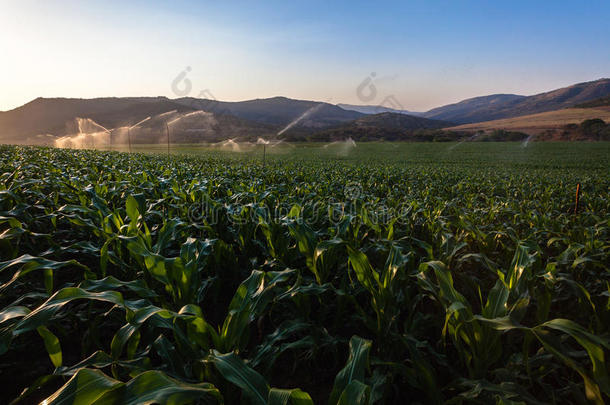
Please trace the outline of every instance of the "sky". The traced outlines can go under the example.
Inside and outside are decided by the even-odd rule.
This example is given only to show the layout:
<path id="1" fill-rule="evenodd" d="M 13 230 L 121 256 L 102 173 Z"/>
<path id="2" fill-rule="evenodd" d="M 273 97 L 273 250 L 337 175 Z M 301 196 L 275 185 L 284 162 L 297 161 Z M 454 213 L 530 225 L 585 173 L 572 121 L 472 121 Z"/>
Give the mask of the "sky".
<path id="1" fill-rule="evenodd" d="M 172 98 L 188 95 L 232 101 L 278 96 L 338 103 L 380 105 L 420 111 L 472 97 L 496 93 L 534 94 L 585 81 L 610 76 L 610 1 L 386 1 L 144 1 L 0 0 L 0 111 L 13 109 L 38 97 L 166 96 Z"/>

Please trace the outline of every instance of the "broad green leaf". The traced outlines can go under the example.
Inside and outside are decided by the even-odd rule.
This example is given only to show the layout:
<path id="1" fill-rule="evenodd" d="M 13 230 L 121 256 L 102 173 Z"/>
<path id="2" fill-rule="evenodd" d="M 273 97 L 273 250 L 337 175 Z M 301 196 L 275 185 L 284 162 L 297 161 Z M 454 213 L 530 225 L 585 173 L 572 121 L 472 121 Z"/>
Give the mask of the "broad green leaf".
<path id="1" fill-rule="evenodd" d="M 349 357 L 345 366 L 336 376 L 329 402 L 332 405 L 337 404 L 346 389 L 354 380 L 364 384 L 365 372 L 369 365 L 369 353 L 372 345 L 372 341 L 361 338 L 357 336 L 353 336 L 350 340 L 349 349 Z"/>
<path id="2" fill-rule="evenodd" d="M 266 405 L 269 394 L 270 388 L 264 378 L 254 370 L 247 365 L 234 353 L 221 354 L 215 351 L 209 357 L 217 369 L 224 378 L 242 389 L 243 394 L 250 399 L 255 404 L 262 405 Z"/>
<path id="3" fill-rule="evenodd" d="M 62 352 L 60 343 L 58 338 L 47 328 L 43 326 L 37 328 L 39 334 L 43 338 L 45 347 L 53 364 L 56 368 L 61 367 L 62 363 Z"/>
<path id="4" fill-rule="evenodd" d="M 313 405 L 313 402 L 310 396 L 305 392 L 298 389 L 284 389 L 272 388 L 269 393 L 269 396 L 267 404 L 270 405 Z"/>

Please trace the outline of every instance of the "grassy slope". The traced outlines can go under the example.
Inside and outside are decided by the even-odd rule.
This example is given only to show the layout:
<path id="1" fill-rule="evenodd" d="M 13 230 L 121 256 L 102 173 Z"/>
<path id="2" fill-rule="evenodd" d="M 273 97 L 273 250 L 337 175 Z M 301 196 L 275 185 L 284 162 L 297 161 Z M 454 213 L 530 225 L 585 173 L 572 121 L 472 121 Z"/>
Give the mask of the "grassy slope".
<path id="1" fill-rule="evenodd" d="M 548 130 L 561 128 L 569 124 L 579 124 L 586 119 L 599 118 L 605 121 L 610 121 L 610 107 L 599 107 L 597 108 L 571 108 L 530 115 L 462 125 L 453 127 L 446 129 L 462 131 L 487 131 L 497 129 L 502 129 L 522 132 L 535 135 Z"/>

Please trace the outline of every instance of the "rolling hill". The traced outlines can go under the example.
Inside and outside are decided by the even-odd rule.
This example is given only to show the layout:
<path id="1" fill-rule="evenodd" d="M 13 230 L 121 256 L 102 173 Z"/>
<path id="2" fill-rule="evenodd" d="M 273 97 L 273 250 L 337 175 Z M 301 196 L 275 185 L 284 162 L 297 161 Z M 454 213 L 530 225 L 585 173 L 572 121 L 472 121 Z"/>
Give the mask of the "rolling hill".
<path id="1" fill-rule="evenodd" d="M 462 125 L 446 128 L 445 130 L 471 132 L 501 130 L 521 132 L 531 135 L 537 135 L 551 131 L 561 131 L 565 126 L 581 124 L 583 121 L 591 119 L 601 119 L 610 123 L 610 107 L 596 107 L 594 108 L 570 108 L 535 114 L 476 123 Z"/>
<path id="2" fill-rule="evenodd" d="M 272 98 L 251 100 L 236 102 L 227 102 L 207 99 L 185 98 L 176 99 L 175 102 L 194 109 L 200 109 L 217 113 L 230 114 L 243 119 L 277 126 L 281 129 L 303 115 L 305 115 L 296 126 L 304 128 L 317 129 L 334 126 L 360 118 L 364 115 L 355 111 L 348 111 L 328 103 L 312 101 L 291 99 L 284 97 L 274 97 Z"/>
<path id="3" fill-rule="evenodd" d="M 10 143 L 48 143 L 57 138 L 79 132 L 77 118 L 88 118 L 107 129 L 120 129 L 123 133 L 130 126 L 149 117 L 154 117 L 134 131 L 134 142 L 157 142 L 158 138 L 165 137 L 165 125 L 170 119 L 170 115 L 163 119 L 153 118 L 172 112 L 171 119 L 197 111 L 193 108 L 162 97 L 142 97 L 138 98 L 112 98 L 78 99 L 57 98 L 49 99 L 39 98 L 11 111 L 0 113 L 0 141 Z M 235 137 L 255 138 L 259 136 L 267 136 L 276 132 L 275 126 L 245 120 L 235 116 L 210 113 L 194 116 L 172 128 L 175 142 L 190 142 L 213 141 Z"/>
<path id="4" fill-rule="evenodd" d="M 193 98 L 139 97 L 83 99 L 69 98 L 38 98 L 16 109 L 0 113 L 0 143 L 49 143 L 61 136 L 85 132 L 78 129 L 78 118 L 87 118 L 103 127 L 125 132 L 127 127 L 148 117 L 153 117 L 172 111 L 172 119 L 181 118 L 172 128 L 173 142 L 206 142 L 232 138 L 255 140 L 259 137 L 272 138 L 279 135 L 284 140 L 293 141 L 353 138 L 357 140 L 375 139 L 394 140 L 428 139 L 442 128 L 452 131 L 472 132 L 499 129 L 522 132 L 528 134 L 560 130 L 563 126 L 577 124 L 587 119 L 599 118 L 606 121 L 610 121 L 610 79 L 601 79 L 531 96 L 499 94 L 473 98 L 422 113 L 407 114 L 407 111 L 375 106 L 335 105 L 329 103 L 278 97 L 232 102 Z M 171 121 L 168 116 L 163 119 L 150 119 L 132 134 L 136 142 L 155 142 L 167 136 L 165 124 Z M 370 114 L 380 109 L 388 110 L 375 114 Z"/>
<path id="5" fill-rule="evenodd" d="M 318 132 L 312 135 L 312 140 L 339 140 L 351 138 L 356 141 L 371 140 L 386 140 L 390 141 L 407 140 L 414 140 L 414 136 L 418 131 L 427 130 L 436 130 L 450 125 L 449 122 L 429 119 L 396 113 L 385 112 L 379 114 L 369 115 L 353 121 L 347 124 L 330 129 Z"/>
<path id="6" fill-rule="evenodd" d="M 395 109 L 379 105 L 363 105 L 343 104 L 341 103 L 336 105 L 344 110 L 355 111 L 363 114 L 372 115 L 387 112 L 417 116 L 422 115 L 422 112 L 414 112 L 406 110 Z"/>
<path id="7" fill-rule="evenodd" d="M 1 140 L 26 142 L 33 137 L 42 133 L 49 133 L 56 136 L 66 135 L 74 130 L 71 125 L 75 118 L 80 117 L 91 118 L 103 126 L 109 128 L 132 124 L 146 117 L 173 110 L 184 111 L 191 110 L 162 97 L 143 98 L 107 98 L 85 99 L 57 98 L 38 98 L 22 106 L 10 111 L 0 113 L 0 128 Z"/>
<path id="8" fill-rule="evenodd" d="M 462 101 L 458 103 L 436 108 L 426 112 L 422 116 L 428 118 L 451 121 L 456 123 L 465 124 L 528 115 L 572 107 L 577 104 L 586 102 L 610 95 L 610 79 L 599 79 L 599 80 L 577 84 L 567 87 L 531 96 L 524 96 L 508 94 L 500 94 L 474 98 Z"/>
<path id="9" fill-rule="evenodd" d="M 183 98 L 172 100 L 162 97 L 129 97 L 127 98 L 106 98 L 84 99 L 62 98 L 39 98 L 13 110 L 0 113 L 0 141 L 14 143 L 38 143 L 40 134 L 51 134 L 56 137 L 74 132 L 73 122 L 76 117 L 90 118 L 106 128 L 114 128 L 131 125 L 147 117 L 175 110 L 184 113 L 200 110 L 211 112 L 216 118 L 216 129 L 213 134 L 208 131 L 206 137 L 201 133 L 201 140 L 216 139 L 223 136 L 230 137 L 236 136 L 253 138 L 274 135 L 297 119 L 302 118 L 286 133 L 297 138 L 319 130 L 343 124 L 364 116 L 356 111 L 347 111 L 331 104 L 278 97 L 237 102 L 225 102 L 205 99 Z M 196 131 L 190 130 L 189 141 L 197 141 Z"/>

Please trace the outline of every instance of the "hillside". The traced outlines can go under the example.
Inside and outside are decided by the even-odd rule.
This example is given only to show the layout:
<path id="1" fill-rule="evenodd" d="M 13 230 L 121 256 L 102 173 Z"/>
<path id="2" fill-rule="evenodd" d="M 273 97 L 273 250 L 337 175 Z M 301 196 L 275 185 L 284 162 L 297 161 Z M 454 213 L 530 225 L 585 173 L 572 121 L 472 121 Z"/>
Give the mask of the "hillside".
<path id="1" fill-rule="evenodd" d="M 252 122 L 230 115 L 212 114 L 194 114 L 186 118 L 181 118 L 197 111 L 190 107 L 172 101 L 163 97 L 145 98 L 49 99 L 39 98 L 19 108 L 6 112 L 0 113 L 0 141 L 10 143 L 49 143 L 60 137 L 80 133 L 89 133 L 102 130 L 94 124 L 110 129 L 116 129 L 112 134 L 120 139 L 125 138 L 127 127 L 147 118 L 153 117 L 132 131 L 134 142 L 154 143 L 166 138 L 166 122 L 180 118 L 172 128 L 173 142 L 184 142 L 216 141 L 236 137 L 251 139 L 260 136 L 268 136 L 276 132 L 276 127 L 270 125 Z M 79 118 L 92 119 L 94 123 L 85 122 L 84 128 L 78 128 L 84 124 Z"/>
<path id="2" fill-rule="evenodd" d="M 417 116 L 424 114 L 421 112 L 411 112 L 413 111 L 395 109 L 379 105 L 359 105 L 345 104 L 341 103 L 336 105 L 345 110 L 351 111 L 355 111 L 363 114 L 372 115 L 387 112 L 402 114 Z"/>
<path id="3" fill-rule="evenodd" d="M 0 113 L 0 140 L 26 142 L 33 137 L 42 133 L 48 133 L 58 136 L 65 135 L 74 131 L 71 124 L 76 117 L 82 117 L 91 118 L 104 127 L 111 128 L 132 124 L 148 116 L 152 116 L 172 110 L 182 111 L 191 111 L 187 107 L 174 103 L 163 97 L 149 98 L 107 98 L 85 99 L 55 98 L 50 99 L 38 98 L 29 103 L 10 111 Z"/>
<path id="4" fill-rule="evenodd" d="M 457 103 L 433 109 L 423 114 L 424 117 L 449 121 L 464 124 L 528 115 L 571 107 L 577 104 L 586 102 L 610 95 L 610 79 L 601 79 L 594 81 L 576 84 L 571 86 L 531 96 L 508 95 L 502 94 L 473 98 Z"/>
<path id="5" fill-rule="evenodd" d="M 577 125 L 588 119 L 601 119 L 610 123 L 610 107 L 599 107 L 597 108 L 572 108 L 553 111 L 516 117 L 462 125 L 446 128 L 447 130 L 472 132 L 483 131 L 503 130 L 521 132 L 531 135 L 538 135 L 550 131 L 559 131 L 568 125 Z"/>
<path id="6" fill-rule="evenodd" d="M 224 102 L 212 100 L 185 98 L 171 100 L 164 97 L 130 97 L 128 98 L 106 98 L 84 99 L 62 98 L 39 98 L 13 110 L 0 113 L 0 141 L 11 143 L 39 143 L 40 139 L 45 139 L 47 143 L 49 137 L 41 138 L 40 134 L 51 134 L 51 138 L 67 135 L 75 132 L 74 121 L 77 117 L 90 118 L 104 127 L 111 129 L 131 125 L 143 119 L 170 111 L 185 113 L 202 110 L 213 113 L 215 117 L 215 130 L 197 131 L 190 128 L 184 138 L 193 142 L 212 139 L 235 137 L 253 138 L 274 135 L 297 119 L 302 118 L 285 133 L 298 139 L 320 129 L 324 129 L 346 123 L 363 116 L 361 113 L 345 110 L 331 104 L 312 101 L 296 100 L 280 97 L 239 102 Z M 207 123 L 192 123 L 196 126 Z M 161 126 L 158 131 L 164 132 Z"/>
<path id="7" fill-rule="evenodd" d="M 606 97 L 604 97 L 587 102 L 578 104 L 577 104 L 573 107 L 578 108 L 588 108 L 601 107 L 610 106 L 610 96 Z"/>
<path id="8" fill-rule="evenodd" d="M 353 111 L 348 111 L 331 104 L 313 101 L 291 99 L 284 97 L 274 97 L 272 98 L 251 100 L 236 102 L 227 102 L 214 100 L 190 98 L 183 98 L 174 100 L 175 102 L 191 108 L 225 114 L 231 114 L 243 119 L 277 126 L 281 129 L 303 115 L 307 114 L 298 123 L 296 127 L 315 129 L 334 126 L 360 118 L 363 114 Z"/>
<path id="9" fill-rule="evenodd" d="M 510 94 L 497 94 L 493 95 L 477 97 L 461 101 L 461 102 L 440 107 L 430 110 L 421 115 L 426 118 L 444 120 L 460 123 L 476 122 L 489 120 L 489 116 L 493 115 L 498 108 L 508 108 L 523 100 L 526 96 Z"/>
<path id="10" fill-rule="evenodd" d="M 0 143 L 52 143 L 54 139 L 67 135 L 102 131 L 101 127 L 115 130 L 115 135 L 126 132 L 128 127 L 148 117 L 164 117 L 147 121 L 132 133 L 134 142 L 155 142 L 166 137 L 166 123 L 181 118 L 172 126 L 173 142 L 208 142 L 234 138 L 254 141 L 259 137 L 271 138 L 276 137 L 289 141 L 340 139 L 371 140 L 429 140 L 430 136 L 439 137 L 440 128 L 463 132 L 490 131 L 498 129 L 532 134 L 561 130 L 565 125 L 578 124 L 587 119 L 599 118 L 606 121 L 610 120 L 610 79 L 601 79 L 531 96 L 500 94 L 473 98 L 454 104 L 433 109 L 421 115 L 406 114 L 407 111 L 373 106 L 335 105 L 323 102 L 300 100 L 278 97 L 231 102 L 192 98 L 138 97 L 81 99 L 71 98 L 39 98 L 13 110 L 0 113 Z M 87 130 L 78 127 L 84 122 L 78 118 L 92 119 Z M 197 112 L 206 112 L 192 115 L 187 120 L 183 116 Z M 375 109 L 391 110 L 374 114 Z M 171 112 L 171 117 L 162 115 Z"/>
<path id="11" fill-rule="evenodd" d="M 423 118 L 402 114 L 385 112 L 373 115 L 368 115 L 352 122 L 338 127 L 315 133 L 312 137 L 313 140 L 339 140 L 351 138 L 356 141 L 377 140 L 397 141 L 404 140 L 415 140 L 415 135 L 429 135 L 426 130 L 436 130 L 451 125 L 448 122 Z"/>

